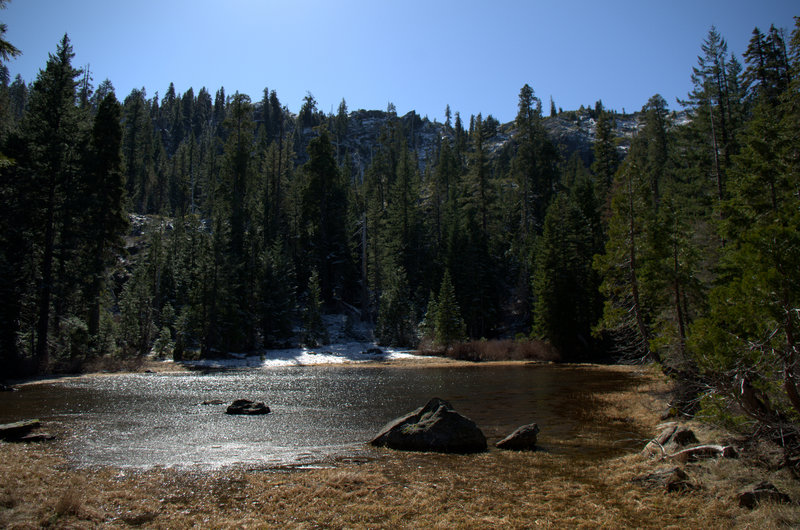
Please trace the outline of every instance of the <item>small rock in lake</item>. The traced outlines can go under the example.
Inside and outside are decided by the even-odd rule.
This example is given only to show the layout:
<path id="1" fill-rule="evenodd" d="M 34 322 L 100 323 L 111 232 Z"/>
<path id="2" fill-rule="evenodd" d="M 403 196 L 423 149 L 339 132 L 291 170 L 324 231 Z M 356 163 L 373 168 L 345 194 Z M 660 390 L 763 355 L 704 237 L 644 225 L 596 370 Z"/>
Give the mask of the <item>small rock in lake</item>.
<path id="1" fill-rule="evenodd" d="M 210 400 L 202 401 L 201 405 L 222 405 L 226 403 L 226 401 L 219 399 L 214 399 Z"/>
<path id="2" fill-rule="evenodd" d="M 232 404 L 227 407 L 226 412 L 227 414 L 236 415 L 261 415 L 270 413 L 270 408 L 266 406 L 263 402 L 254 402 L 250 400 L 242 399 L 237 399 Z"/>
<path id="3" fill-rule="evenodd" d="M 361 352 L 364 355 L 382 355 L 384 352 L 380 348 L 374 347 Z"/>
<path id="4" fill-rule="evenodd" d="M 496 447 L 507 450 L 528 451 L 532 451 L 536 450 L 537 436 L 540 431 L 536 423 L 522 426 L 518 428 L 504 439 L 496 443 Z"/>

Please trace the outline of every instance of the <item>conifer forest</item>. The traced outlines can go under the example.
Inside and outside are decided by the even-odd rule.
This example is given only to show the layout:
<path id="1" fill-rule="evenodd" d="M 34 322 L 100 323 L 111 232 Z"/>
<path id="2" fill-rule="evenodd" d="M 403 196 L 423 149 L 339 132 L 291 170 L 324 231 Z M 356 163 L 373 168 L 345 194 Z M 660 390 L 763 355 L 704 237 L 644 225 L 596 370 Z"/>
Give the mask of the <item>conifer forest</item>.
<path id="1" fill-rule="evenodd" d="M 532 85 L 520 87 L 516 120 L 503 125 L 489 114 L 465 117 L 447 107 L 444 123 L 387 110 L 350 110 L 343 98 L 336 113 L 321 112 L 310 92 L 299 109 L 287 109 L 273 89 L 254 97 L 224 88 L 179 91 L 165 79 L 166 91 L 116 94 L 110 79 L 95 85 L 89 72 L 76 67 L 70 38 L 64 34 L 35 80 L 11 79 L 4 64 L 0 81 L 0 376 L 73 371 L 98 358 L 129 358 L 157 354 L 180 360 L 262 350 L 298 342 L 313 346 L 327 341 L 320 315 L 334 312 L 371 324 L 379 344 L 444 350 L 460 341 L 502 338 L 547 341 L 566 361 L 650 360 L 681 382 L 681 408 L 724 411 L 733 404 L 771 430 L 799 424 L 800 402 L 800 18 L 791 32 L 755 29 L 742 59 L 729 52 L 724 38 L 713 27 L 699 44 L 697 64 L 686 66 L 693 88 L 683 101 L 667 102 L 657 93 L 635 114 L 606 110 L 601 101 L 578 110 L 544 109 Z M 559 141 L 554 128 L 578 124 L 592 132 L 585 149 Z M 3 39 L 0 54 L 4 63 L 19 51 Z M 624 120 L 636 124 L 627 134 L 620 126 Z"/>

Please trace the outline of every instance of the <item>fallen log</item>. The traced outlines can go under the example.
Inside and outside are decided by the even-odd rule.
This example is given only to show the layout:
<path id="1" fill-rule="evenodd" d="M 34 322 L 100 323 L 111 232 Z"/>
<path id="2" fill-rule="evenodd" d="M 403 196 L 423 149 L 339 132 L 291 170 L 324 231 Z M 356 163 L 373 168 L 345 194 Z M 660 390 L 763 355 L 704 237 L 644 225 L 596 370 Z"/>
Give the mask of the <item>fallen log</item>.
<path id="1" fill-rule="evenodd" d="M 5 424 L 0 424 L 0 439 L 10 441 L 19 440 L 35 429 L 39 428 L 41 424 L 37 418 L 32 420 L 27 420 Z"/>
<path id="2" fill-rule="evenodd" d="M 715 458 L 719 457 L 728 458 L 738 458 L 738 453 L 734 447 L 710 444 L 688 448 L 666 456 L 667 459 L 674 459 L 684 461 L 693 461 L 705 458 Z"/>

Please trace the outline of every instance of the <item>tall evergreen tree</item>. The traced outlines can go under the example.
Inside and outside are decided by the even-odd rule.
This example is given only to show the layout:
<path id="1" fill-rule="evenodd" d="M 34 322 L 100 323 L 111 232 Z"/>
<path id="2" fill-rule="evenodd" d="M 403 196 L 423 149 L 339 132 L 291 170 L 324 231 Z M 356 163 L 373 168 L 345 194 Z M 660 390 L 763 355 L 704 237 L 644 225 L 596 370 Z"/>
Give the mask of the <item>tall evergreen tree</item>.
<path id="1" fill-rule="evenodd" d="M 51 305 L 53 301 L 53 290 L 56 279 L 54 267 L 56 258 L 56 246 L 60 238 L 60 229 L 68 220 L 61 218 L 69 186 L 77 171 L 77 163 L 75 143 L 79 135 L 79 118 L 76 106 L 76 79 L 80 71 L 72 67 L 73 52 L 68 36 L 64 35 L 55 53 L 50 55 L 45 70 L 40 71 L 30 93 L 29 108 L 23 124 L 24 135 L 31 148 L 31 178 L 35 181 L 33 188 L 40 197 L 36 202 L 41 205 L 39 221 L 42 227 L 41 258 L 38 263 L 39 277 L 37 292 L 39 293 L 36 330 L 36 360 L 43 370 L 49 366 L 49 340 L 51 329 Z"/>
<path id="2" fill-rule="evenodd" d="M 650 346 L 652 322 L 646 295 L 647 290 L 642 288 L 643 268 L 648 263 L 656 203 L 653 193 L 652 177 L 648 171 L 649 138 L 643 134 L 637 137 L 631 153 L 617 172 L 611 199 L 611 215 L 608 226 L 608 239 L 604 253 L 595 259 L 595 267 L 603 279 L 600 289 L 606 300 L 600 327 L 611 334 L 620 353 L 659 360 L 658 353 L 651 350 Z M 656 101 L 664 101 L 659 96 L 655 96 Z M 647 105 L 642 111 L 647 113 Z"/>
<path id="3" fill-rule="evenodd" d="M 538 242 L 533 276 L 534 314 L 533 334 L 547 339 L 566 356 L 573 355 L 580 350 L 586 351 L 589 344 L 591 328 L 593 324 L 595 291 L 592 272 L 593 244 L 590 224 L 568 194 L 560 193 L 548 209 L 542 235 Z"/>
<path id="4" fill-rule="evenodd" d="M 400 266 L 396 266 L 388 271 L 386 283 L 380 298 L 380 304 L 375 332 L 378 339 L 379 344 L 406 347 L 413 346 L 415 341 L 415 324 L 413 314 L 413 307 L 410 290 L 404 269 Z"/>
<path id="5" fill-rule="evenodd" d="M 593 148 L 594 154 L 594 161 L 592 165 L 592 170 L 596 178 L 597 194 L 606 214 L 610 206 L 610 192 L 614 177 L 619 165 L 619 158 L 616 147 L 613 131 L 614 124 L 612 115 L 601 107 L 596 124 L 596 137 Z"/>
<path id="6" fill-rule="evenodd" d="M 530 238 L 541 230 L 544 214 L 554 191 L 557 172 L 556 167 L 557 153 L 546 133 L 541 120 L 541 101 L 535 96 L 532 88 L 526 84 L 519 92 L 518 113 L 515 120 L 516 131 L 514 139 L 518 146 L 518 151 L 512 163 L 512 168 L 519 188 L 520 218 L 520 232 L 523 240 Z"/>
<path id="7" fill-rule="evenodd" d="M 329 133 L 325 127 L 318 129 L 318 136 L 311 140 L 308 147 L 309 160 L 302 167 L 304 182 L 302 193 L 302 236 L 309 260 L 303 266 L 318 268 L 322 298 L 325 303 L 333 301 L 335 287 L 340 287 L 349 268 L 347 235 L 345 229 L 347 206 L 346 202 L 347 194 L 341 182 Z"/>
<path id="8" fill-rule="evenodd" d="M 308 283 L 308 290 L 305 310 L 303 315 L 304 331 L 304 342 L 307 347 L 315 347 L 329 343 L 330 339 L 322 319 L 322 297 L 320 283 L 320 278 L 316 268 L 312 269 Z"/>
<path id="9" fill-rule="evenodd" d="M 113 264 L 123 247 L 122 234 L 129 224 L 124 208 L 124 184 L 122 175 L 121 154 L 122 135 L 120 121 L 121 107 L 112 91 L 101 102 L 96 115 L 92 132 L 90 148 L 90 165 L 87 172 L 87 191 L 89 195 L 86 212 L 84 212 L 91 259 L 86 270 L 89 286 L 86 297 L 89 304 L 88 332 L 91 337 L 96 337 L 100 329 L 100 313 L 103 291 L 109 267 Z"/>
<path id="10" fill-rule="evenodd" d="M 463 340 L 466 336 L 466 327 L 462 318 L 449 270 L 445 270 L 435 304 L 431 304 L 435 310 L 433 317 L 434 342 L 447 349 L 454 343 Z M 430 317 L 431 308 L 429 306 L 428 317 Z"/>
<path id="11" fill-rule="evenodd" d="M 254 234 L 253 212 L 248 203 L 253 197 L 254 164 L 253 149 L 254 135 L 253 109 L 249 96 L 237 92 L 232 97 L 224 125 L 227 138 L 225 145 L 221 171 L 222 188 L 217 191 L 223 201 L 224 217 L 228 237 L 225 242 L 224 259 L 231 297 L 230 303 L 220 307 L 223 327 L 228 348 L 239 350 L 252 348 L 255 343 L 256 318 L 253 311 L 255 291 L 252 274 L 255 268 L 256 253 L 250 247 Z"/>
<path id="12" fill-rule="evenodd" d="M 144 92 L 135 88 L 125 99 L 122 116 L 123 124 L 123 160 L 127 194 L 131 201 L 133 211 L 139 213 L 145 213 L 149 188 L 146 149 L 146 145 L 152 133 Z"/>
<path id="13" fill-rule="evenodd" d="M 693 177 L 703 181 L 711 179 L 714 192 L 706 194 L 721 202 L 725 197 L 726 174 L 731 163 L 731 157 L 735 154 L 736 136 L 736 124 L 742 102 L 736 99 L 740 94 L 737 88 L 739 84 L 738 79 L 730 77 L 737 74 L 737 69 L 729 66 L 732 61 L 727 50 L 727 44 L 713 25 L 701 47 L 703 55 L 699 56 L 697 66 L 692 69 L 693 90 L 681 104 L 689 110 L 692 120 L 690 124 L 685 130 L 693 147 L 688 153 L 695 158 L 691 163 L 700 173 Z"/>

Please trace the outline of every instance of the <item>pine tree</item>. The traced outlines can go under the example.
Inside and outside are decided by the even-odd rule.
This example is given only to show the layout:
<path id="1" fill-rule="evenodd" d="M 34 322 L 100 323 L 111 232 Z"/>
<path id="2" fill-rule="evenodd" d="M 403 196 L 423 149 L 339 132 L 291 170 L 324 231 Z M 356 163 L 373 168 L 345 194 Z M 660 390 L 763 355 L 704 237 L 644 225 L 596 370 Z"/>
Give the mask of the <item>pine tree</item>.
<path id="1" fill-rule="evenodd" d="M 753 29 L 752 37 L 744 56 L 747 67 L 744 77 L 750 97 L 755 100 L 761 100 L 773 107 L 778 105 L 780 97 L 789 87 L 791 80 L 789 60 L 785 41 L 781 32 L 773 25 L 765 36 L 758 28 Z"/>
<path id="2" fill-rule="evenodd" d="M 328 344 L 330 340 L 322 319 L 322 298 L 319 274 L 316 269 L 312 269 L 308 284 L 308 291 L 306 305 L 303 316 L 304 330 L 304 342 L 307 347 L 316 347 L 324 344 Z"/>
<path id="3" fill-rule="evenodd" d="M 725 199 L 726 174 L 731 163 L 731 157 L 735 154 L 736 136 L 737 132 L 735 128 L 740 111 L 741 101 L 737 100 L 739 80 L 730 76 L 736 75 L 736 68 L 731 68 L 728 64 L 732 61 L 727 50 L 727 44 L 713 25 L 701 47 L 703 55 L 698 57 L 698 65 L 693 68 L 691 79 L 694 87 L 687 100 L 680 103 L 691 112 L 692 121 L 685 131 L 688 136 L 686 142 L 693 145 L 687 153 L 694 158 L 690 165 L 700 172 L 693 177 L 704 182 L 709 176 L 712 180 L 714 192 L 705 194 L 715 197 L 718 202 Z"/>
<path id="4" fill-rule="evenodd" d="M 10 100 L 9 104 L 13 119 L 17 123 L 21 120 L 25 109 L 27 105 L 28 95 L 28 87 L 25 82 L 18 73 L 14 80 L 9 87 L 8 91 Z"/>
<path id="5" fill-rule="evenodd" d="M 303 180 L 302 197 L 302 221 L 301 236 L 303 240 L 303 248 L 309 258 L 303 266 L 318 268 L 322 297 L 326 303 L 333 300 L 335 287 L 342 285 L 351 265 L 348 261 L 349 252 L 345 227 L 347 207 L 345 189 L 341 182 L 332 144 L 327 129 L 323 127 L 318 130 L 318 136 L 310 141 L 308 148 L 309 160 L 302 167 Z"/>
<path id="6" fill-rule="evenodd" d="M 592 165 L 592 170 L 595 175 L 598 198 L 603 206 L 606 218 L 610 207 L 610 192 L 613 179 L 619 165 L 619 159 L 613 134 L 613 118 L 610 113 L 601 108 L 598 117 L 596 125 L 596 137 L 593 148 L 594 154 L 594 161 Z"/>
<path id="7" fill-rule="evenodd" d="M 413 310 L 410 294 L 410 290 L 404 269 L 400 267 L 396 267 L 387 274 L 386 282 L 380 298 L 380 305 L 375 333 L 378 339 L 378 343 L 382 345 L 401 346 L 406 347 L 413 346 L 415 341 Z"/>
<path id="8" fill-rule="evenodd" d="M 309 92 L 307 92 L 303 99 L 303 104 L 299 113 L 298 114 L 298 123 L 301 128 L 311 128 L 320 124 L 317 107 L 317 102 L 313 95 Z"/>
<path id="9" fill-rule="evenodd" d="M 596 287 L 591 269 L 593 250 L 592 234 L 589 223 L 578 207 L 567 194 L 562 193 L 557 196 L 547 211 L 542 235 L 537 244 L 532 290 L 535 300 L 533 334 L 548 340 L 565 355 L 574 355 L 579 348 L 585 351 L 588 345 L 594 314 L 593 310 Z"/>
<path id="10" fill-rule="evenodd" d="M 495 185 L 490 178 L 490 167 L 485 150 L 486 132 L 486 123 L 480 114 L 475 117 L 472 129 L 472 149 L 468 157 L 467 174 L 456 177 L 453 186 L 456 191 L 446 206 L 444 221 L 444 240 L 439 252 L 444 266 L 450 271 L 452 279 L 460 294 L 458 301 L 463 310 L 462 314 L 470 336 L 483 337 L 490 336 L 494 330 L 499 307 L 499 293 L 502 288 L 498 276 L 498 261 L 490 250 L 494 236 Z"/>
<path id="11" fill-rule="evenodd" d="M 151 134 L 150 122 L 144 94 L 141 90 L 134 89 L 129 96 L 125 98 L 122 117 L 123 123 L 123 160 L 127 194 L 132 203 L 132 211 L 139 213 L 146 213 L 147 196 L 149 189 L 146 150 L 145 146 Z"/>
<path id="12" fill-rule="evenodd" d="M 345 99 L 343 98 L 339 105 L 334 123 L 334 132 L 336 137 L 337 153 L 337 161 L 341 163 L 343 154 L 342 151 L 342 143 L 347 134 L 348 128 L 348 111 Z"/>
<path id="13" fill-rule="evenodd" d="M 76 78 L 80 72 L 72 67 L 71 62 L 74 55 L 69 39 L 65 34 L 58 46 L 55 55 L 50 55 L 45 70 L 40 72 L 31 90 L 28 110 L 23 125 L 24 136 L 31 146 L 31 178 L 35 180 L 34 188 L 39 196 L 41 206 L 40 215 L 43 237 L 41 241 L 41 258 L 38 265 L 39 275 L 39 294 L 36 331 L 36 360 L 41 369 L 47 369 L 49 362 L 49 350 L 48 341 L 51 330 L 51 306 L 57 271 L 54 267 L 57 258 L 56 245 L 61 235 L 60 230 L 66 220 L 61 218 L 70 182 L 77 169 L 75 142 L 79 137 L 79 119 L 75 105 L 76 97 Z"/>
<path id="14" fill-rule="evenodd" d="M 407 147 L 403 138 L 399 148 L 398 161 L 393 181 L 390 187 L 383 225 L 380 232 L 381 244 L 385 252 L 381 258 L 384 277 L 394 274 L 398 266 L 402 267 L 411 285 L 419 285 L 423 280 L 427 260 L 426 243 L 423 238 L 421 220 L 418 206 L 419 188 L 419 178 L 412 152 Z"/>
<path id="15" fill-rule="evenodd" d="M 518 146 L 518 151 L 512 163 L 512 169 L 519 189 L 520 221 L 520 234 L 523 241 L 531 241 L 532 236 L 541 230 L 544 214 L 553 193 L 557 175 L 556 164 L 558 156 L 544 129 L 541 118 L 541 101 L 535 97 L 533 89 L 527 83 L 521 90 L 519 95 L 518 112 L 515 121 L 516 130 L 514 139 Z"/>
<path id="16" fill-rule="evenodd" d="M 447 349 L 454 343 L 463 340 L 466 336 L 466 326 L 461 316 L 461 312 L 458 304 L 454 287 L 451 278 L 449 270 L 445 271 L 435 305 L 435 314 L 433 319 L 434 337 L 434 342 Z"/>
<path id="17" fill-rule="evenodd" d="M 268 346 L 290 336 L 292 331 L 292 322 L 295 311 L 296 301 L 296 279 L 293 265 L 280 239 L 276 239 L 273 244 L 262 252 L 260 263 L 263 271 L 260 278 L 260 288 L 259 305 L 260 323 L 265 346 Z"/>
<path id="18" fill-rule="evenodd" d="M 470 169 L 467 179 L 467 189 L 464 200 L 466 208 L 472 211 L 468 214 L 475 218 L 484 237 L 488 237 L 489 229 L 489 219 L 490 209 L 493 198 L 488 176 L 486 155 L 484 146 L 485 136 L 482 117 L 479 113 L 475 121 L 473 136 L 473 151 L 470 163 Z"/>
<path id="19" fill-rule="evenodd" d="M 90 148 L 91 157 L 87 175 L 86 189 L 89 195 L 88 208 L 84 212 L 91 259 L 89 266 L 85 271 L 90 279 L 86 297 L 90 307 L 88 322 L 88 332 L 91 337 L 96 337 L 100 329 L 100 305 L 108 268 L 112 265 L 123 247 L 122 234 L 129 224 L 124 209 L 124 186 L 121 168 L 121 143 L 122 135 L 120 123 L 121 107 L 112 91 L 101 102 L 96 116 L 92 133 Z"/>
<path id="20" fill-rule="evenodd" d="M 657 176 L 663 168 L 651 166 L 651 162 L 662 157 L 661 153 L 656 154 L 663 123 L 659 120 L 663 110 L 663 98 L 655 95 L 642 110 L 646 117 L 646 123 L 641 134 L 635 140 L 629 156 L 619 169 L 615 178 L 611 201 L 611 216 L 608 222 L 608 237 L 604 254 L 597 256 L 594 266 L 602 278 L 601 291 L 606 300 L 600 327 L 611 335 L 619 352 L 626 355 L 651 358 L 660 362 L 659 352 L 651 350 L 652 327 L 651 308 L 646 278 L 652 261 L 652 243 L 654 239 L 655 216 L 658 203 L 653 193 L 659 186 Z"/>
<path id="21" fill-rule="evenodd" d="M 158 314 L 160 310 L 164 293 L 164 281 L 167 262 L 164 233 L 166 224 L 162 222 L 148 232 L 148 247 L 146 257 L 139 262 L 123 289 L 120 298 L 121 321 L 120 326 L 120 337 L 124 348 L 128 353 L 143 356 L 150 352 L 159 329 Z"/>
<path id="22" fill-rule="evenodd" d="M 226 139 L 221 169 L 221 186 L 217 191 L 219 222 L 225 225 L 225 238 L 217 242 L 223 246 L 220 257 L 225 267 L 224 276 L 226 285 L 218 285 L 229 292 L 230 297 L 226 304 L 217 306 L 226 348 L 242 351 L 252 348 L 255 343 L 256 317 L 253 310 L 255 303 L 254 297 L 256 292 L 253 274 L 258 251 L 251 248 L 254 232 L 253 212 L 249 202 L 256 199 L 253 186 L 254 174 L 253 146 L 254 138 L 253 108 L 249 96 L 237 92 L 232 96 L 226 119 L 223 125 L 226 130 Z"/>

